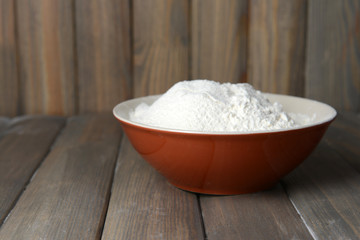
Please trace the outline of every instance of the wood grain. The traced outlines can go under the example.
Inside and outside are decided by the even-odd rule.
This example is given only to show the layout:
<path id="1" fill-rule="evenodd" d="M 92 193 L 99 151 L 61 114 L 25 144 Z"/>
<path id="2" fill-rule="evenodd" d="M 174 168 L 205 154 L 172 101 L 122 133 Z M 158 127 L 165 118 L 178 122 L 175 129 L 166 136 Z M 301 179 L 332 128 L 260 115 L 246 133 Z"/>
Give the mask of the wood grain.
<path id="1" fill-rule="evenodd" d="M 0 137 L 2 132 L 10 123 L 10 119 L 6 117 L 0 117 Z"/>
<path id="2" fill-rule="evenodd" d="M 42 114 L 71 115 L 76 112 L 75 99 L 74 47 L 73 25 L 72 2 L 68 0 L 16 0 L 17 12 L 17 31 L 18 31 L 20 82 L 19 88 L 21 96 L 21 111 L 26 114 Z"/>
<path id="3" fill-rule="evenodd" d="M 306 26 L 306 17 L 307 1 L 303 0 L 292 0 L 294 1 L 282 0 L 267 1 L 259 0 L 250 0 L 249 46 L 248 81 L 261 91 L 286 94 L 296 95 L 300 96 L 304 95 L 305 48 Z"/>
<path id="4" fill-rule="evenodd" d="M 307 37 L 306 66 L 306 96 L 315 99 L 326 102 L 339 109 L 342 109 L 360 112 L 360 1 L 356 0 L 333 1 L 319 0 L 309 2 L 308 33 Z"/>
<path id="5" fill-rule="evenodd" d="M 241 82 L 246 81 L 263 91 L 303 96 L 326 102 L 338 109 L 360 112 L 360 2 L 356 0 L 333 1 L 319 0 L 276 0 L 272 1 L 254 0 L 245 1 L 227 0 L 223 1 L 211 0 L 153 0 L 149 1 L 135 0 L 0 0 L 0 115 L 11 116 L 22 114 L 42 114 L 71 115 L 79 113 L 110 111 L 118 102 L 129 98 L 164 92 L 176 82 L 187 79 L 206 78 L 221 81 Z"/>
<path id="6" fill-rule="evenodd" d="M 64 124 L 64 119 L 52 117 L 21 117 L 12 121 L 11 125 L 3 132 L 1 133 L 0 144 L 0 225 L 11 209 L 14 203 L 23 190 L 33 174 L 48 152 L 50 147 L 59 131 Z"/>
<path id="7" fill-rule="evenodd" d="M 270 190 L 252 194 L 247 194 L 235 196 L 225 196 L 221 197 L 207 196 L 200 196 L 202 212 L 207 239 L 212 240 L 219 239 L 223 240 L 228 239 L 269 239 L 270 235 L 272 239 L 311 239 L 311 236 L 286 195 L 282 187 L 279 185 Z"/>
<path id="8" fill-rule="evenodd" d="M 134 39 L 134 97 L 163 93 L 175 83 L 179 81 L 189 79 L 189 37 L 190 31 L 189 24 L 189 1 L 185 0 L 155 0 L 151 1 L 135 0 L 133 2 L 134 19 L 133 23 Z"/>
<path id="9" fill-rule="evenodd" d="M 339 113 L 335 121 L 332 123 L 324 137 L 325 141 L 334 149 L 353 167 L 360 173 L 360 148 L 358 147 L 360 142 L 360 119 L 356 117 L 355 113 Z M 358 143 L 357 145 L 353 143 Z"/>
<path id="10" fill-rule="evenodd" d="M 104 1 L 90 0 L 75 0 L 76 8 L 76 28 L 77 58 L 79 84 L 78 88 L 79 92 L 79 113 L 111 111 L 116 104 L 132 96 L 131 69 L 130 17 L 129 0 L 110 0 Z"/>
<path id="11" fill-rule="evenodd" d="M 320 144 L 309 158 L 282 181 L 286 192 L 280 184 L 273 189 L 259 193 L 234 196 L 212 196 L 200 195 L 198 200 L 196 195 L 179 190 L 172 186 L 139 156 L 125 137 L 120 147 L 121 132 L 118 124 L 110 115 L 82 116 L 68 119 L 66 126 L 59 135 L 65 119 L 56 117 L 21 117 L 10 120 L 12 122 L 0 134 L 0 222 L 7 216 L 6 220 L 0 228 L 0 239 L 100 239 L 190 239 L 291 239 L 360 239 L 360 171 L 354 163 L 359 161 L 358 151 L 360 115 L 355 113 L 340 113 Z M 9 119 L 0 117 L 0 125 L 9 123 Z M 35 167 L 33 159 L 40 159 Z M 110 197 L 110 189 L 113 179 L 112 192 Z M 14 183 L 17 187 L 7 187 Z M 120 152 L 116 161 L 119 145 Z M 202 217 L 205 229 L 202 228 Z"/>
<path id="12" fill-rule="evenodd" d="M 315 239 L 360 239 L 360 174 L 348 164 L 337 152 L 330 148 L 323 142 L 317 148 L 313 154 L 298 168 L 285 179 L 286 188 L 290 199 L 312 233 Z"/>
<path id="13" fill-rule="evenodd" d="M 100 116 L 84 116 L 71 118 L 49 154 L 40 167 L 0 230 L 0 239 L 98 239 L 104 220 L 111 183 L 112 175 L 120 141 L 121 132 L 117 122 L 109 114 Z"/>
<path id="14" fill-rule="evenodd" d="M 223 1 L 211 0 L 205 1 L 199 0 L 191 1 L 192 5 L 191 16 L 192 21 L 191 28 L 191 79 L 209 79 L 221 82 L 243 82 L 247 80 L 246 72 L 248 28 L 248 1 L 243 1 L 229 0 Z"/>
<path id="15" fill-rule="evenodd" d="M 19 94 L 18 93 L 18 69 L 16 56 L 17 56 L 16 42 L 15 31 L 15 17 L 14 0 L 1 0 L 0 3 L 0 115 L 13 116 L 17 115 L 18 113 Z"/>
<path id="16" fill-rule="evenodd" d="M 166 180 L 145 162 L 132 147 L 127 138 L 124 138 L 118 160 L 105 226 L 102 239 L 203 239 L 203 232 L 201 224 L 201 218 L 196 195 L 177 189 L 169 184 Z"/>

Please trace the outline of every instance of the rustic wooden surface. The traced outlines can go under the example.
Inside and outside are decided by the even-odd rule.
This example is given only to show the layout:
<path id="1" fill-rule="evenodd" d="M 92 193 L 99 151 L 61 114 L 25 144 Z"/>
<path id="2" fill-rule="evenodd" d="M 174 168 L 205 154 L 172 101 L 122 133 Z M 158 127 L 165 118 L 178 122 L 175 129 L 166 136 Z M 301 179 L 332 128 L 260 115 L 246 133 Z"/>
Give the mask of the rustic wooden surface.
<path id="1" fill-rule="evenodd" d="M 0 230 L 0 239 L 94 239 L 99 238 L 106 213 L 112 179 L 121 133 L 119 125 L 111 115 L 104 116 L 74 117 L 69 119 L 66 126 L 61 133 L 51 151 L 41 165 L 24 191 Z M 32 131 L 39 131 L 42 127 L 32 127 Z M 17 151 L 26 154 L 27 150 L 21 151 L 18 146 Z M 10 172 L 6 177 L 16 178 Z M 7 166 L 0 168 L 4 171 Z M 2 198 L 7 195 L 1 193 Z"/>
<path id="2" fill-rule="evenodd" d="M 22 118 L 16 119 L 5 129 L 0 142 L 0 224 L 1 224 L 23 190 L 30 178 L 43 160 L 59 131 L 64 124 L 64 119 L 60 118 L 39 118 Z"/>
<path id="3" fill-rule="evenodd" d="M 102 239 L 203 239 L 203 232 L 201 222 L 200 212 L 196 195 L 172 187 L 168 182 L 146 163 L 136 151 L 132 147 L 127 138 L 123 142 L 117 164 L 109 207 Z"/>
<path id="4" fill-rule="evenodd" d="M 75 113 L 75 71 L 74 73 L 73 21 L 72 6 L 71 1 L 53 0 L 16 0 L 16 17 L 18 38 L 19 74 L 20 111 L 30 114 L 37 114 L 42 113 L 62 115 L 71 115 Z"/>
<path id="5" fill-rule="evenodd" d="M 308 26 L 307 43 L 306 64 L 306 96 L 312 98 L 329 103 L 339 109 L 343 109 L 360 112 L 360 1 L 356 0 L 333 1 L 321 0 L 309 1 Z"/>
<path id="6" fill-rule="evenodd" d="M 324 138 L 327 143 L 331 145 L 332 148 L 336 149 L 339 154 L 353 167 L 360 173 L 360 149 L 358 145 L 354 145 L 353 143 L 360 143 L 360 116 L 358 115 L 342 113 L 341 115 L 337 117 L 339 121 L 335 121 L 332 126 L 327 132 Z"/>
<path id="7" fill-rule="evenodd" d="M 205 1 L 199 0 L 191 1 L 192 13 L 191 17 L 192 21 L 191 28 L 191 79 L 210 79 L 222 82 L 243 82 L 247 80 L 246 76 L 247 48 L 248 14 L 248 1 L 229 0 L 223 1 L 211 0 Z"/>
<path id="8" fill-rule="evenodd" d="M 18 111 L 19 96 L 18 87 L 19 89 L 18 80 L 17 52 L 16 45 L 15 20 L 14 0 L 1 0 L 0 3 L 0 115 L 13 116 L 17 115 Z"/>
<path id="9" fill-rule="evenodd" d="M 199 195 L 179 190 L 171 185 L 138 155 L 125 136 L 121 141 L 122 135 L 118 124 L 111 115 L 86 115 L 69 118 L 64 127 L 64 119 L 51 117 L 24 117 L 12 119 L 1 118 L 7 127 L 0 134 L 0 239 L 174 239 L 279 239 L 360 239 L 360 180 L 358 143 L 360 138 L 359 126 L 360 115 L 346 112 L 340 114 L 330 127 L 320 144 L 304 163 L 287 176 L 275 187 L 266 191 L 235 196 L 217 196 Z"/>
<path id="10" fill-rule="evenodd" d="M 155 0 L 151 1 L 133 0 L 133 12 L 134 56 L 133 63 L 134 73 L 133 78 L 134 96 L 140 96 L 163 93 L 175 83 L 179 81 L 189 79 L 189 49 L 190 27 L 189 16 L 190 12 L 188 0 Z"/>
<path id="11" fill-rule="evenodd" d="M 0 117 L 0 137 L 2 132 L 8 125 L 9 125 L 10 121 L 8 117 Z"/>
<path id="12" fill-rule="evenodd" d="M 341 155 L 322 142 L 308 160 L 285 179 L 286 190 L 291 200 L 309 228 L 311 228 L 314 236 L 318 239 L 360 239 L 360 176 L 358 171 L 350 166 Z"/>
<path id="13" fill-rule="evenodd" d="M 249 39 L 249 44 L 248 81 L 261 91 L 288 94 L 302 96 L 304 95 L 304 84 L 305 80 L 304 76 L 305 66 L 305 49 L 306 17 L 307 1 L 303 0 L 292 0 L 294 1 L 282 0 L 267 1 L 259 0 L 250 0 Z"/>
<path id="14" fill-rule="evenodd" d="M 132 96 L 131 69 L 130 20 L 129 1 L 125 0 L 110 0 L 104 1 L 90 0 L 75 0 L 76 22 L 76 48 L 77 52 L 79 109 L 79 113 L 110 111 L 118 103 Z"/>
<path id="15" fill-rule="evenodd" d="M 211 196 L 200 196 L 200 200 L 206 233 L 208 240 L 217 239 L 269 239 L 269 237 L 272 239 L 311 239 L 311 236 L 286 195 L 280 184 L 272 189 L 259 193 L 234 196 L 213 197 Z"/>

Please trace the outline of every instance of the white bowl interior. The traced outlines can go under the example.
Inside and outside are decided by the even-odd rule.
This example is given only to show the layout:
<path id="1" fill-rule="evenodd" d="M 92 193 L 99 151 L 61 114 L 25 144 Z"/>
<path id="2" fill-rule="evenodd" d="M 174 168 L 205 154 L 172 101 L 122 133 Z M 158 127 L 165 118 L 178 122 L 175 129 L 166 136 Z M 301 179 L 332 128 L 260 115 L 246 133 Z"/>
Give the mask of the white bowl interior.
<path id="1" fill-rule="evenodd" d="M 302 128 L 317 125 L 332 120 L 336 115 L 336 110 L 327 104 L 323 103 L 313 100 L 292 96 L 275 94 L 265 93 L 266 97 L 272 102 L 276 102 L 280 103 L 285 111 L 290 114 L 290 116 L 295 118 L 295 120 L 301 123 L 302 116 L 307 116 L 311 118 L 311 121 L 308 123 L 296 128 Z M 150 126 L 138 123 L 131 121 L 129 116 L 129 112 L 133 111 L 140 103 L 145 103 L 151 105 L 155 100 L 162 95 L 154 95 L 128 100 L 123 102 L 119 104 L 113 109 L 113 113 L 115 117 L 123 121 L 128 122 L 132 124 L 162 130 L 169 130 L 169 129 Z M 177 130 L 174 131 L 181 132 L 189 132 L 196 133 L 195 131 L 191 131 Z M 278 130 L 272 130 L 268 131 L 253 131 L 256 132 L 269 132 L 280 131 Z M 204 133 L 203 131 L 198 133 Z"/>

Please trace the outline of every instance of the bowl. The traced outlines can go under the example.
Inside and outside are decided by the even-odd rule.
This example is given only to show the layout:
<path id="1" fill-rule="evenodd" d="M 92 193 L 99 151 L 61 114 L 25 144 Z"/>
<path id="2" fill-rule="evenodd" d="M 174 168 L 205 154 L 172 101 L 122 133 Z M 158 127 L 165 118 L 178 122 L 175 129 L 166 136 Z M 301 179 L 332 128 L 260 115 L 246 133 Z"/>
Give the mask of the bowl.
<path id="1" fill-rule="evenodd" d="M 129 119 L 129 112 L 134 110 L 141 103 L 152 104 L 160 95 L 149 96 L 128 100 L 117 105 L 113 110 L 113 114 L 120 122 L 128 138 L 138 153 L 173 185 L 181 189 L 193 192 L 206 194 L 227 195 L 249 193 L 260 191 L 270 188 L 274 185 L 283 177 L 304 161 L 317 145 L 330 124 L 334 119 L 336 115 L 335 109 L 328 105 L 317 101 L 292 96 L 273 94 L 265 94 L 270 101 L 282 103 L 285 112 L 302 115 L 314 116 L 311 122 L 296 128 L 266 131 L 240 132 L 201 132 L 172 129 L 150 126 L 134 122 Z"/>

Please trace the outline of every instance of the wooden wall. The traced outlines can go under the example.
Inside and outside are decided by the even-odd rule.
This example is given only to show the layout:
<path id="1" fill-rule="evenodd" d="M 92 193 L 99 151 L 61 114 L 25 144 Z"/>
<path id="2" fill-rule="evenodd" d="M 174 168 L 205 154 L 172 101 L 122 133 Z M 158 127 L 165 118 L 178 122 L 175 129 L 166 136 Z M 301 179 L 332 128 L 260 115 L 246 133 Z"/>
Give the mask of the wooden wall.
<path id="1" fill-rule="evenodd" d="M 179 0 L 0 0 L 0 115 L 43 114 L 68 115 L 91 112 L 110 111 L 114 105 L 125 99 L 164 92 L 176 82 L 187 79 L 207 78 L 222 82 L 248 82 L 263 91 L 303 96 L 326 102 L 341 110 L 360 112 L 360 0 Z"/>

